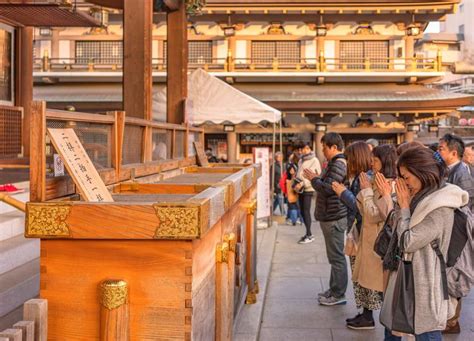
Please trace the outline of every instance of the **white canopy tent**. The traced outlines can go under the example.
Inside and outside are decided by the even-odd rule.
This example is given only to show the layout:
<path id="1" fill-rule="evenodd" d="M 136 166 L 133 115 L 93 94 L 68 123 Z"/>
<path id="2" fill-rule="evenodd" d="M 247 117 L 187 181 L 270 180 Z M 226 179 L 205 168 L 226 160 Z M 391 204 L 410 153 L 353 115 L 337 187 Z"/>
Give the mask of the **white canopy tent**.
<path id="1" fill-rule="evenodd" d="M 232 86 L 201 69 L 198 69 L 191 73 L 188 79 L 188 95 L 186 107 L 186 111 L 188 123 L 195 125 L 206 123 L 220 124 L 225 123 L 238 124 L 243 122 L 247 122 L 255 124 L 265 121 L 272 123 L 276 123 L 280 121 L 281 117 L 281 112 L 240 91 Z M 162 121 L 166 118 L 166 89 L 162 89 L 153 96 L 153 117 L 155 120 Z"/>

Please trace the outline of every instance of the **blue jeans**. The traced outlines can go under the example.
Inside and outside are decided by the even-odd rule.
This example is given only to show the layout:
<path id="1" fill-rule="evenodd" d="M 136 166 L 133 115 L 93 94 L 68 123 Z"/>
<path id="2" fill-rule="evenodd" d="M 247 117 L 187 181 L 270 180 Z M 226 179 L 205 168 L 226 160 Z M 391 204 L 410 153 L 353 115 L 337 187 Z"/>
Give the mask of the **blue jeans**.
<path id="1" fill-rule="evenodd" d="M 279 207 L 280 211 L 280 215 L 285 215 L 285 211 L 284 204 L 283 195 L 282 193 L 276 194 L 278 193 L 274 193 L 273 208 L 273 212 L 275 213 L 277 207 Z"/>
<path id="2" fill-rule="evenodd" d="M 430 331 L 432 332 L 427 332 L 422 334 L 416 335 L 415 336 L 415 340 L 418 341 L 442 341 L 442 336 L 441 331 Z M 385 334 L 384 341 L 400 341 L 403 339 L 400 337 L 392 335 L 390 331 L 386 328 L 385 329 Z"/>

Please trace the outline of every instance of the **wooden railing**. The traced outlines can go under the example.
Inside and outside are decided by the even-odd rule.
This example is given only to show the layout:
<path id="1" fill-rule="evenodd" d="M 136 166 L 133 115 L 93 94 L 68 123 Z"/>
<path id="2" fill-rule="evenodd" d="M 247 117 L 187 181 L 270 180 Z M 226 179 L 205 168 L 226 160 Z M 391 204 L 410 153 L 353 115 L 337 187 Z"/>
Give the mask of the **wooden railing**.
<path id="1" fill-rule="evenodd" d="M 0 105 L 0 159 L 16 158 L 23 154 L 22 147 L 22 130 L 23 112 L 23 108 L 19 107 Z"/>
<path id="2" fill-rule="evenodd" d="M 165 171 L 193 165 L 196 161 L 192 141 L 203 141 L 203 130 L 198 128 L 152 121 L 138 118 L 127 117 L 124 111 L 111 112 L 104 115 L 46 109 L 45 102 L 33 102 L 32 125 L 35 129 L 31 133 L 30 164 L 30 185 L 32 201 L 44 201 L 75 193 L 74 186 L 69 176 L 55 176 L 54 165 L 54 157 L 55 151 L 46 134 L 48 128 L 73 128 L 106 185 L 110 185 L 140 177 L 158 174 Z"/>
<path id="3" fill-rule="evenodd" d="M 188 69 L 202 68 L 209 71 L 220 72 L 241 72 L 264 71 L 283 72 L 287 71 L 296 72 L 393 72 L 433 72 L 442 71 L 443 65 L 441 54 L 434 58 L 417 57 L 409 58 L 327 58 L 323 56 L 316 58 L 293 59 L 269 58 L 265 59 L 245 58 L 220 58 L 193 60 L 188 63 Z M 83 72 L 117 71 L 122 69 L 122 62 L 120 58 L 87 59 L 83 58 L 69 59 L 64 59 L 43 57 L 35 60 L 34 71 L 60 71 Z M 162 58 L 153 58 L 152 63 L 154 71 L 166 71 L 166 60 Z"/>

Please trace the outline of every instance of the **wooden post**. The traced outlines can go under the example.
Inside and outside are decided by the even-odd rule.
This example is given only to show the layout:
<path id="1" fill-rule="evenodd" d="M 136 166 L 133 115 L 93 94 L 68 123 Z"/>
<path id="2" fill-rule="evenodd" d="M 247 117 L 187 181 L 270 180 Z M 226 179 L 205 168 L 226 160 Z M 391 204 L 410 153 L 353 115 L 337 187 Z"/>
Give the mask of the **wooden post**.
<path id="1" fill-rule="evenodd" d="M 235 65 L 234 61 L 236 48 L 236 40 L 235 36 L 232 36 L 227 39 L 228 44 L 227 61 L 226 59 L 227 67 L 227 71 L 232 73 L 235 69 Z"/>
<path id="2" fill-rule="evenodd" d="M 123 82 L 123 107 L 128 117 L 136 117 L 140 118 L 151 119 L 152 115 L 152 36 L 153 14 L 153 0 L 124 0 L 124 31 L 123 35 L 124 43 Z"/>
<path id="3" fill-rule="evenodd" d="M 318 70 L 321 71 L 319 72 L 324 71 L 321 67 L 321 59 L 324 58 L 324 41 L 325 41 L 324 37 L 317 37 L 316 40 L 316 55 L 318 59 Z"/>
<path id="4" fill-rule="evenodd" d="M 13 325 L 13 328 L 22 330 L 22 334 L 23 338 L 22 341 L 34 341 L 34 321 L 20 321 Z"/>
<path id="5" fill-rule="evenodd" d="M 59 29 L 57 28 L 52 28 L 51 30 L 52 34 L 51 39 L 51 57 L 56 59 L 60 58 L 59 43 Z"/>
<path id="6" fill-rule="evenodd" d="M 218 341 L 230 341 L 229 332 L 233 327 L 230 323 L 227 313 L 230 300 L 229 295 L 228 281 L 229 275 L 228 263 L 229 259 L 229 246 L 227 242 L 225 242 L 216 246 L 216 284 L 215 293 L 216 297 L 215 312 L 216 326 L 215 339 Z"/>
<path id="7" fill-rule="evenodd" d="M 321 141 L 322 137 L 324 136 L 325 132 L 317 132 L 312 136 L 314 136 L 314 140 L 315 152 L 316 156 L 320 162 L 321 166 L 322 165 L 325 159 L 323 152 L 323 147 Z"/>
<path id="8" fill-rule="evenodd" d="M 152 161 L 152 154 L 153 150 L 152 141 L 152 127 L 148 126 L 145 126 L 143 130 L 143 141 L 142 162 L 144 163 L 150 161 Z"/>
<path id="9" fill-rule="evenodd" d="M 101 283 L 100 288 L 100 301 L 101 305 L 100 316 L 100 341 L 129 341 L 130 334 L 129 331 L 129 315 L 128 292 L 128 283 L 122 280 L 106 280 Z"/>
<path id="10" fill-rule="evenodd" d="M 227 157 L 228 163 L 236 163 L 237 161 L 237 134 L 234 130 L 234 132 L 227 132 Z"/>
<path id="11" fill-rule="evenodd" d="M 23 310 L 23 319 L 29 321 L 34 321 L 35 325 L 34 329 L 35 331 L 34 341 L 47 341 L 48 321 L 48 304 L 47 300 L 43 299 L 32 299 L 24 303 Z"/>
<path id="12" fill-rule="evenodd" d="M 247 208 L 246 235 L 246 244 L 247 248 L 246 253 L 246 275 L 248 291 L 247 290 L 246 304 L 254 304 L 257 302 L 258 284 L 256 277 L 256 254 L 257 250 L 256 243 L 256 217 L 257 203 L 256 198 Z"/>
<path id="13" fill-rule="evenodd" d="M 184 0 L 177 11 L 167 13 L 167 36 L 171 39 L 167 39 L 167 123 L 181 124 L 186 122 L 184 103 L 187 96 L 187 69 L 188 57 L 187 34 L 187 29 L 186 10 Z"/>
<path id="14" fill-rule="evenodd" d="M 24 111 L 22 131 L 22 141 L 24 153 L 24 156 L 29 156 L 30 150 L 30 127 L 36 127 L 30 125 L 31 109 L 33 98 L 33 27 L 24 27 L 19 29 L 20 34 L 18 39 L 20 48 L 17 52 L 19 56 L 19 66 L 17 74 L 17 105 L 23 107 Z"/>
<path id="15" fill-rule="evenodd" d="M 35 202 L 45 201 L 46 161 L 46 103 L 41 101 L 32 101 L 30 120 L 30 127 L 36 127 L 29 132 L 31 137 L 30 152 L 30 201 Z"/>
<path id="16" fill-rule="evenodd" d="M 122 158 L 123 147 L 123 143 L 125 124 L 125 112 L 121 111 L 114 112 L 115 119 L 114 128 L 113 126 L 114 131 L 113 148 L 113 156 L 112 160 L 113 162 L 112 166 L 115 168 L 116 172 L 117 179 L 120 179 L 120 175 Z"/>
<path id="17" fill-rule="evenodd" d="M 10 341 L 22 341 L 22 330 L 20 329 L 7 329 L 1 332 L 0 333 L 0 337 L 3 337 Z"/>

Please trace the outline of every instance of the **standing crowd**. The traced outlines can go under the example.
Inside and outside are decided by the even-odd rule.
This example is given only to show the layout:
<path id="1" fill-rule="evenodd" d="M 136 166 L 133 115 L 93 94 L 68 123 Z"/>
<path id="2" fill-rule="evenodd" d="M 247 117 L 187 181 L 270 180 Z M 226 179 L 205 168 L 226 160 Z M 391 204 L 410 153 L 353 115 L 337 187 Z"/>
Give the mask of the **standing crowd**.
<path id="1" fill-rule="evenodd" d="M 336 133 L 327 133 L 321 140 L 325 161 L 323 168 L 309 144 L 302 144 L 294 148 L 285 165 L 282 153 L 276 153 L 273 165 L 274 178 L 274 211 L 286 216 L 287 224 L 304 224 L 304 234 L 297 243 L 306 244 L 315 241 L 311 230 L 313 198 L 315 198 L 314 218 L 319 222 L 325 241 L 327 257 L 331 267 L 328 290 L 318 294 L 319 305 L 328 306 L 346 304 L 345 295 L 349 280 L 347 257 L 349 261 L 356 305 L 359 310 L 357 314 L 346 319 L 347 327 L 353 329 L 374 329 L 376 323 L 372 312 L 380 309 L 380 322 L 385 328 L 385 340 L 400 340 L 403 334 L 412 334 L 418 340 L 442 340 L 442 333 L 460 333 L 461 302 L 474 284 L 474 224 L 472 211 L 474 198 L 474 151 L 465 145 L 461 138 L 452 134 L 444 135 L 435 147 L 428 148 L 417 142 L 404 143 L 397 148 L 392 145 L 379 145 L 378 140 L 356 141 L 345 148 L 342 137 Z"/>

